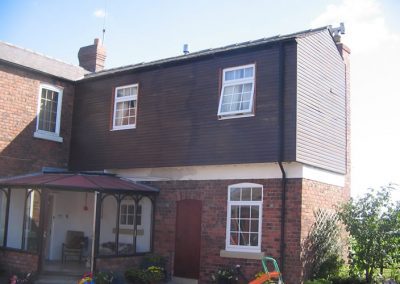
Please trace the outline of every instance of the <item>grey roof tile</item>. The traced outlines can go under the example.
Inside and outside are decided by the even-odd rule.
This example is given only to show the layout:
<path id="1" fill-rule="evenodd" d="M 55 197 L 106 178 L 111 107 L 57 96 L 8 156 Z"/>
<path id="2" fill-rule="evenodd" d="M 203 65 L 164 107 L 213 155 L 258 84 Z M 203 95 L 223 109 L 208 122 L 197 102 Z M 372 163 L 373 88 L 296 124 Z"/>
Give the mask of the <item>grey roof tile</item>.
<path id="1" fill-rule="evenodd" d="M 0 41 L 0 60 L 8 62 L 48 74 L 64 79 L 74 81 L 83 78 L 83 76 L 89 72 L 81 67 L 66 63 L 56 59 L 43 55 L 27 49 L 21 48 L 11 44 L 4 42 Z"/>
<path id="2" fill-rule="evenodd" d="M 147 67 L 156 66 L 167 63 L 182 61 L 196 58 L 223 52 L 249 47 L 262 45 L 270 43 L 305 37 L 318 32 L 325 31 L 329 30 L 329 26 L 325 26 L 319 28 L 306 30 L 299 32 L 286 35 L 277 35 L 272 37 L 259 39 L 240 43 L 231 44 L 223 47 L 207 49 L 187 54 L 154 61 L 148 62 L 144 62 L 110 69 L 106 69 L 98 72 L 86 74 L 83 80 L 88 79 L 100 77 L 117 73 L 124 72 Z"/>

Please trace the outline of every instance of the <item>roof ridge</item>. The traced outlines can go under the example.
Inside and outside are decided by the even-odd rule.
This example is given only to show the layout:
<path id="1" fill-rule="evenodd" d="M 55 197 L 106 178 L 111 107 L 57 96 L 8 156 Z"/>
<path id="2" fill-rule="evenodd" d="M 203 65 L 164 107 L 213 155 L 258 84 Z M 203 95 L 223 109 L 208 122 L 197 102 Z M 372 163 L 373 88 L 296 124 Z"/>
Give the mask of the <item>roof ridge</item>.
<path id="1" fill-rule="evenodd" d="M 223 51 L 250 46 L 281 40 L 297 37 L 301 35 L 305 36 L 307 34 L 321 31 L 329 29 L 329 26 L 322 26 L 322 27 L 304 30 L 297 32 L 288 34 L 280 35 L 280 34 L 269 37 L 260 38 L 255 40 L 250 40 L 236 43 L 213 48 L 204 49 L 186 54 L 168 57 L 145 62 L 130 64 L 102 70 L 97 72 L 89 73 L 85 74 L 83 79 L 88 78 L 93 78 L 105 74 L 112 73 L 120 71 L 129 70 L 132 68 L 137 68 L 141 66 L 149 66 L 168 62 L 172 62 L 176 60 L 194 58 L 200 55 L 204 55 L 215 52 Z"/>
<path id="2" fill-rule="evenodd" d="M 84 70 L 85 71 L 89 71 L 78 65 L 73 64 L 50 56 L 27 48 L 21 47 L 17 45 L 4 41 L 0 40 L 0 43 L 2 43 L 11 47 L 26 51 L 46 58 L 52 60 L 68 65 L 72 67 L 73 67 Z"/>

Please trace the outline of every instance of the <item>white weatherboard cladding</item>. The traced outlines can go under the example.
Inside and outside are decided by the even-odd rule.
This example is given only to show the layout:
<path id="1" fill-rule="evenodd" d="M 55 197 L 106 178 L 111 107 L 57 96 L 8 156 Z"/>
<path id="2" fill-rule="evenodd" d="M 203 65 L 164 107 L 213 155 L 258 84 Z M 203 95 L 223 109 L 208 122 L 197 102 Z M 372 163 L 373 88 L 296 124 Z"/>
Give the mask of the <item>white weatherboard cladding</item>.
<path id="1" fill-rule="evenodd" d="M 110 169 L 105 171 L 137 181 L 160 180 L 213 180 L 236 179 L 279 179 L 283 177 L 280 169 L 278 163 L 254 163 L 252 164 L 238 164 L 220 165 L 198 166 L 176 167 L 149 168 L 127 169 Z M 282 163 L 286 172 L 287 178 L 303 178 L 338 186 L 344 186 L 345 179 L 344 175 L 303 164 L 295 162 L 290 163 Z"/>

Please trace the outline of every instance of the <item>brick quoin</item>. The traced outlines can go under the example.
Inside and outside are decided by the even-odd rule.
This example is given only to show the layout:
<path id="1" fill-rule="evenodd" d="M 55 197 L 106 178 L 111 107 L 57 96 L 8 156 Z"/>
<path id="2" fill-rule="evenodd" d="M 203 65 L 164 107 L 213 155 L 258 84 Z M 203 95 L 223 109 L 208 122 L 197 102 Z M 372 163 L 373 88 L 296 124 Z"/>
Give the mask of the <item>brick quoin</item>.
<path id="1" fill-rule="evenodd" d="M 5 64 L 0 64 L 0 111 L 1 115 L 0 124 L 0 177 L 31 173 L 40 171 L 44 167 L 52 167 L 67 168 L 68 162 L 72 120 L 72 111 L 75 88 L 73 83 L 57 79 L 35 72 L 31 72 Z M 63 88 L 63 94 L 60 135 L 64 139 L 63 143 L 34 138 L 33 135 L 36 129 L 36 118 L 37 112 L 39 91 L 41 82 Z"/>

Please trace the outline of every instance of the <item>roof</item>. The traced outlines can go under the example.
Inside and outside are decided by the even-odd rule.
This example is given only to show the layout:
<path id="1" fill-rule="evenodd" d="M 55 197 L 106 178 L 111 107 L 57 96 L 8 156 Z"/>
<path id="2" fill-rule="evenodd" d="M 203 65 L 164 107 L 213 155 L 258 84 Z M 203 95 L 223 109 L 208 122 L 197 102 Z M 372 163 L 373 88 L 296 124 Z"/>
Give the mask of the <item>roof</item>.
<path id="1" fill-rule="evenodd" d="M 0 41 L 0 60 L 15 64 L 20 66 L 45 73 L 51 75 L 64 79 L 68 80 L 73 81 L 83 78 L 84 75 L 90 72 L 81 67 L 66 63 L 56 59 L 40 54 L 30 50 L 26 49 L 4 42 Z"/>
<path id="2" fill-rule="evenodd" d="M 163 64 L 176 62 L 193 59 L 230 51 L 251 47 L 261 46 L 264 45 L 274 43 L 301 38 L 323 31 L 329 30 L 330 26 L 325 26 L 319 28 L 302 31 L 295 33 L 284 35 L 279 35 L 267 38 L 263 38 L 256 40 L 233 44 L 217 48 L 212 48 L 182 55 L 159 60 L 130 65 L 109 69 L 105 69 L 101 71 L 93 73 L 89 73 L 85 75 L 84 79 L 96 78 L 117 73 L 129 71 L 143 68 L 147 67 L 158 66 Z"/>
<path id="3" fill-rule="evenodd" d="M 43 187 L 52 189 L 78 190 L 101 191 L 105 192 L 114 191 L 127 191 L 151 194 L 158 193 L 158 189 L 126 179 L 111 174 L 93 173 L 82 173 L 60 172 L 54 172 L 52 173 L 37 173 L 28 175 L 11 177 L 0 179 L 0 187 Z"/>

